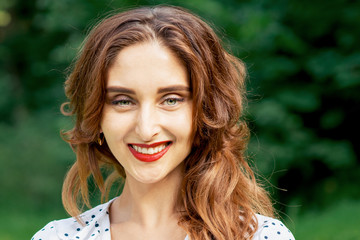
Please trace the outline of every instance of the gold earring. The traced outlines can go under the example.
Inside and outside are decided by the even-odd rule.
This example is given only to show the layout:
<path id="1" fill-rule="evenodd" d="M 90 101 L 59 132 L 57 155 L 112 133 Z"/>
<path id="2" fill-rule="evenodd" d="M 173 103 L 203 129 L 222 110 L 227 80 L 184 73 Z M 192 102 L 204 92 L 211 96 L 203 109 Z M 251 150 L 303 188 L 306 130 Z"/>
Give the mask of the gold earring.
<path id="1" fill-rule="evenodd" d="M 104 134 L 100 133 L 99 137 L 98 137 L 97 141 L 100 146 L 103 144 L 104 140 Z"/>

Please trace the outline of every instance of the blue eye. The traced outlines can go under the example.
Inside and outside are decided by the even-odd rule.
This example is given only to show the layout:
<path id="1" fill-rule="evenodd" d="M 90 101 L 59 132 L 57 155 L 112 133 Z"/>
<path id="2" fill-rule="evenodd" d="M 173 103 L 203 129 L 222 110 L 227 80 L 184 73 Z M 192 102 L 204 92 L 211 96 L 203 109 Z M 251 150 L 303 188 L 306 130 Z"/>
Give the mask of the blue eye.
<path id="1" fill-rule="evenodd" d="M 112 104 L 122 106 L 126 106 L 131 105 L 131 101 L 129 100 L 116 100 L 112 102 Z"/>
<path id="2" fill-rule="evenodd" d="M 185 100 L 182 98 L 167 98 L 166 100 L 165 98 L 164 104 L 170 106 L 174 106 L 178 104 L 179 102 L 183 102 Z"/>
<path id="3" fill-rule="evenodd" d="M 175 105 L 177 103 L 177 99 L 171 98 L 170 99 L 166 99 L 165 102 L 167 105 Z"/>

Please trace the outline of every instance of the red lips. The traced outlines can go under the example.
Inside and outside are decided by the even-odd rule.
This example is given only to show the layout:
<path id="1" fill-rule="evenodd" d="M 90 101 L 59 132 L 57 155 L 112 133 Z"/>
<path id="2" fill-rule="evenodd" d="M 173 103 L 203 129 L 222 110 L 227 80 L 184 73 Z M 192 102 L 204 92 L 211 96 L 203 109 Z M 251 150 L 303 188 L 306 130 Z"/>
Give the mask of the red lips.
<path id="1" fill-rule="evenodd" d="M 129 149 L 130 151 L 134 156 L 136 158 L 141 161 L 146 162 L 152 162 L 156 161 L 162 157 L 169 149 L 172 144 L 171 142 L 167 141 L 162 141 L 164 142 L 159 142 L 148 145 L 146 144 L 128 144 Z M 165 143 L 168 143 L 168 145 L 161 151 L 157 153 L 151 154 L 144 154 L 136 151 L 132 146 L 135 146 L 143 148 L 153 148 L 163 144 Z"/>

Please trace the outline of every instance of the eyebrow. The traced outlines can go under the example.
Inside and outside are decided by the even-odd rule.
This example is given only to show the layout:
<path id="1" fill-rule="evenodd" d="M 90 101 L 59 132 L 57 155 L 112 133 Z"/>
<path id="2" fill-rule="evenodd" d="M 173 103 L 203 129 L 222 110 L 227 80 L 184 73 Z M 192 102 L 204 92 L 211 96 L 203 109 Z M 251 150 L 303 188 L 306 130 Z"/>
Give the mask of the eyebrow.
<path id="1" fill-rule="evenodd" d="M 107 93 L 115 92 L 116 93 L 134 94 L 136 93 L 132 90 L 127 88 L 121 87 L 108 87 L 106 90 Z"/>
<path id="2" fill-rule="evenodd" d="M 158 89 L 157 93 L 160 94 L 160 93 L 164 93 L 180 91 L 186 91 L 190 92 L 190 88 L 186 86 L 180 85 L 174 85 L 176 86 L 171 86 Z M 108 87 L 106 90 L 107 93 L 113 93 L 111 92 L 120 93 L 131 94 L 135 94 L 135 91 L 132 90 L 127 88 L 114 86 L 115 87 Z"/>
<path id="3" fill-rule="evenodd" d="M 186 86 L 180 85 L 174 85 L 176 86 L 171 86 L 158 89 L 157 93 L 165 93 L 172 92 L 181 91 L 185 91 L 190 92 L 190 88 Z"/>

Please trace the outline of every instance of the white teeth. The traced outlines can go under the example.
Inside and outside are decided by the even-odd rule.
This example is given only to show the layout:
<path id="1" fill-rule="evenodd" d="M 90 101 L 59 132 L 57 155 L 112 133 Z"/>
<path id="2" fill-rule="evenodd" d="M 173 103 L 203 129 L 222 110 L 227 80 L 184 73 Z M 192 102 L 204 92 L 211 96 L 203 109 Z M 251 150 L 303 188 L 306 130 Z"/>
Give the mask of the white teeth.
<path id="1" fill-rule="evenodd" d="M 142 148 L 135 145 L 131 145 L 135 151 L 136 151 L 143 154 L 148 154 L 150 155 L 155 154 L 165 149 L 167 145 L 168 144 L 163 144 L 160 146 L 158 146 L 154 148 Z"/>
<path id="2" fill-rule="evenodd" d="M 163 150 L 164 148 L 165 150 L 165 147 L 167 146 L 163 145 L 159 147 L 159 152 Z"/>

